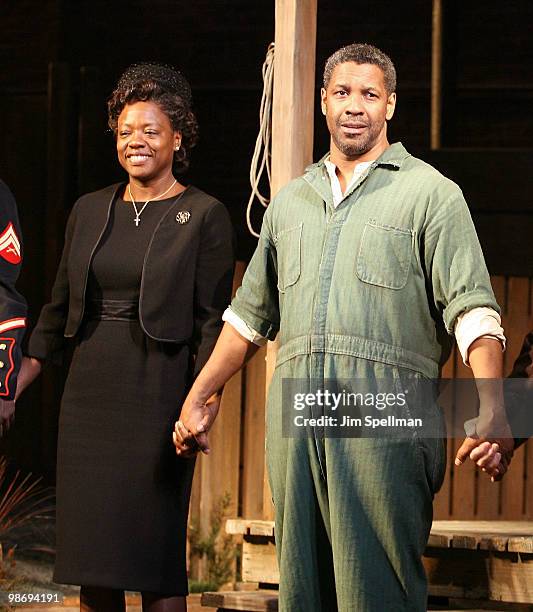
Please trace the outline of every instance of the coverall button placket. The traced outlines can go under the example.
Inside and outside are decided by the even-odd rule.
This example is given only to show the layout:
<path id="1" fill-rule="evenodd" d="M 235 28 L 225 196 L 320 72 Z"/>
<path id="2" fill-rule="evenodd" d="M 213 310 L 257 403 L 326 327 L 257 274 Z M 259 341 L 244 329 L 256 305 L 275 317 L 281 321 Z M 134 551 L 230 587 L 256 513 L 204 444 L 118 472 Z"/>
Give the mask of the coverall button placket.
<path id="1" fill-rule="evenodd" d="M 362 186 L 369 173 L 370 169 L 359 180 L 350 191 L 345 199 L 335 208 L 327 223 L 319 271 L 316 298 L 314 302 L 312 341 L 311 369 L 310 376 L 312 381 L 322 389 L 324 388 L 325 374 L 325 345 L 328 304 L 332 282 L 338 245 L 340 236 L 351 208 L 355 205 L 362 190 Z M 313 426 L 313 433 L 314 444 L 322 478 L 326 483 L 327 479 L 326 461 L 324 444 L 325 434 L 325 426 Z M 325 414 L 325 406 L 312 406 L 310 410 L 312 418 L 318 418 Z M 326 204 L 332 204 L 332 198 L 327 198 Z"/>

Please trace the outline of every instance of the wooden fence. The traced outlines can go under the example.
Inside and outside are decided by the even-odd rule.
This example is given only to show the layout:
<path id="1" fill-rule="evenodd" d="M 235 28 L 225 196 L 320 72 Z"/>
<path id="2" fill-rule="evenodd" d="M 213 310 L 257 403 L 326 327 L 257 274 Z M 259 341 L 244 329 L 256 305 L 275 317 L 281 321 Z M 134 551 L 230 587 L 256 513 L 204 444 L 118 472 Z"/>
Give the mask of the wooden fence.
<path id="1" fill-rule="evenodd" d="M 509 472 L 500 483 L 493 483 L 469 461 L 458 468 L 454 466 L 453 461 L 460 440 L 449 440 L 448 449 L 448 467 L 444 483 L 434 502 L 435 519 L 488 520 L 533 520 L 533 440 L 519 448 L 514 455 Z M 533 314 L 532 310 L 533 284 L 532 279 L 525 277 L 513 277 L 495 276 L 491 279 L 496 298 L 502 309 L 502 322 L 507 340 L 507 349 L 504 355 L 504 371 L 506 375 L 510 372 L 521 347 L 525 334 L 533 328 Z M 470 369 L 464 365 L 456 348 L 444 368 L 443 377 L 471 378 L 472 374 Z"/>
<path id="2" fill-rule="evenodd" d="M 264 442 L 265 438 L 265 349 L 261 349 L 242 372 L 238 373 L 225 388 L 221 412 L 210 434 L 212 451 L 209 456 L 199 457 L 195 478 L 191 506 L 191 518 L 196 519 L 205 530 L 209 527 L 211 507 L 226 493 L 232 496 L 228 516 L 269 520 L 273 518 L 273 508 L 265 476 Z M 533 520 L 533 447 L 531 441 L 516 452 L 509 472 L 501 483 L 493 483 L 468 461 L 458 469 L 452 464 L 459 441 L 451 439 L 448 444 L 448 464 L 445 482 L 434 503 L 435 519 L 490 520 Z M 493 288 L 503 312 L 503 324 L 508 341 L 505 357 L 505 373 L 509 373 L 527 332 L 533 328 L 533 282 L 530 278 L 497 276 L 492 278 Z M 443 372 L 444 377 L 471 377 L 471 371 L 463 363 L 455 349 Z M 240 284 L 245 264 L 238 264 L 234 285 Z"/>

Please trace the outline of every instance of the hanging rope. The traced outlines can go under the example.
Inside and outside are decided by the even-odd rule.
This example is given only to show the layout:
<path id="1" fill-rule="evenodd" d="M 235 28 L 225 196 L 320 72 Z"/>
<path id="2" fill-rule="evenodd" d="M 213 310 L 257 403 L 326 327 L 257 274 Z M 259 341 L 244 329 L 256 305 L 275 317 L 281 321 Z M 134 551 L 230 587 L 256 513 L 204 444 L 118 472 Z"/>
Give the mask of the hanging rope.
<path id="1" fill-rule="evenodd" d="M 266 170 L 268 181 L 269 189 L 271 184 L 271 122 L 272 100 L 273 73 L 274 67 L 274 43 L 270 43 L 268 47 L 265 61 L 262 68 L 263 88 L 259 117 L 260 121 L 260 126 L 250 167 L 250 183 L 252 190 L 247 206 L 246 215 L 247 225 L 249 230 L 253 236 L 259 237 L 258 233 L 254 231 L 251 221 L 251 211 L 254 199 L 256 197 L 265 208 L 269 205 L 270 198 L 262 195 L 259 190 L 259 183 L 264 172 Z"/>

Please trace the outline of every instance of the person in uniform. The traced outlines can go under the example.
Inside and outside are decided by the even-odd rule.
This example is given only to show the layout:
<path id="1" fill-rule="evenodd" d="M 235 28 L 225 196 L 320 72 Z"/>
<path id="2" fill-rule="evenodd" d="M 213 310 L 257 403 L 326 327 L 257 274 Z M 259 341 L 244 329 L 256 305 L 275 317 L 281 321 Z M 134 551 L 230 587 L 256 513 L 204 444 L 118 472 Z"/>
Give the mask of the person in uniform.
<path id="1" fill-rule="evenodd" d="M 27 307 L 25 300 L 15 287 L 20 271 L 22 262 L 22 244 L 20 227 L 16 203 L 12 193 L 4 182 L 0 180 L 0 364 L 0 435 L 8 429 L 14 417 L 15 406 L 14 401 L 17 385 L 17 379 L 22 357 L 21 344 L 25 332 Z"/>

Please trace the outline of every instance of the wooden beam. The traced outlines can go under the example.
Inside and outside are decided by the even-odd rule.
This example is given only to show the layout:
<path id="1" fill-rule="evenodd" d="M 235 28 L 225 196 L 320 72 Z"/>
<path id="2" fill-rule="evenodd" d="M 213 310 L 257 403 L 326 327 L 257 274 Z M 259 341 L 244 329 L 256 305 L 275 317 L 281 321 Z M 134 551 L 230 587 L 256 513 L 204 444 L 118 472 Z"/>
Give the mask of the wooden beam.
<path id="1" fill-rule="evenodd" d="M 276 0 L 275 9 L 275 45 L 272 132 L 272 194 L 275 195 L 280 188 L 292 179 L 302 174 L 306 166 L 312 162 L 314 121 L 317 0 Z M 276 344 L 269 342 L 267 348 L 266 371 L 266 390 L 270 382 L 274 370 L 277 350 Z M 268 483 L 265 477 L 264 490 L 264 519 L 272 518 L 273 510 Z"/>
<path id="2" fill-rule="evenodd" d="M 442 59 L 443 43 L 442 39 L 443 29 L 443 13 L 442 0 L 433 0 L 432 23 L 432 52 L 431 75 L 431 87 L 430 146 L 432 150 L 438 150 L 441 146 L 442 122 L 442 80 L 443 76 Z"/>
<path id="3" fill-rule="evenodd" d="M 432 19 L 431 102 L 430 137 L 430 147 L 433 151 L 448 147 L 454 147 L 458 144 L 457 101 L 458 59 L 457 50 L 459 42 L 458 22 L 457 16 L 460 5 L 459 0 L 433 0 Z"/>
<path id="4" fill-rule="evenodd" d="M 317 0 L 276 0 L 275 13 L 275 46 L 272 133 L 272 193 L 275 194 L 285 184 L 302 173 L 307 165 L 312 161 L 314 117 L 316 26 Z"/>

